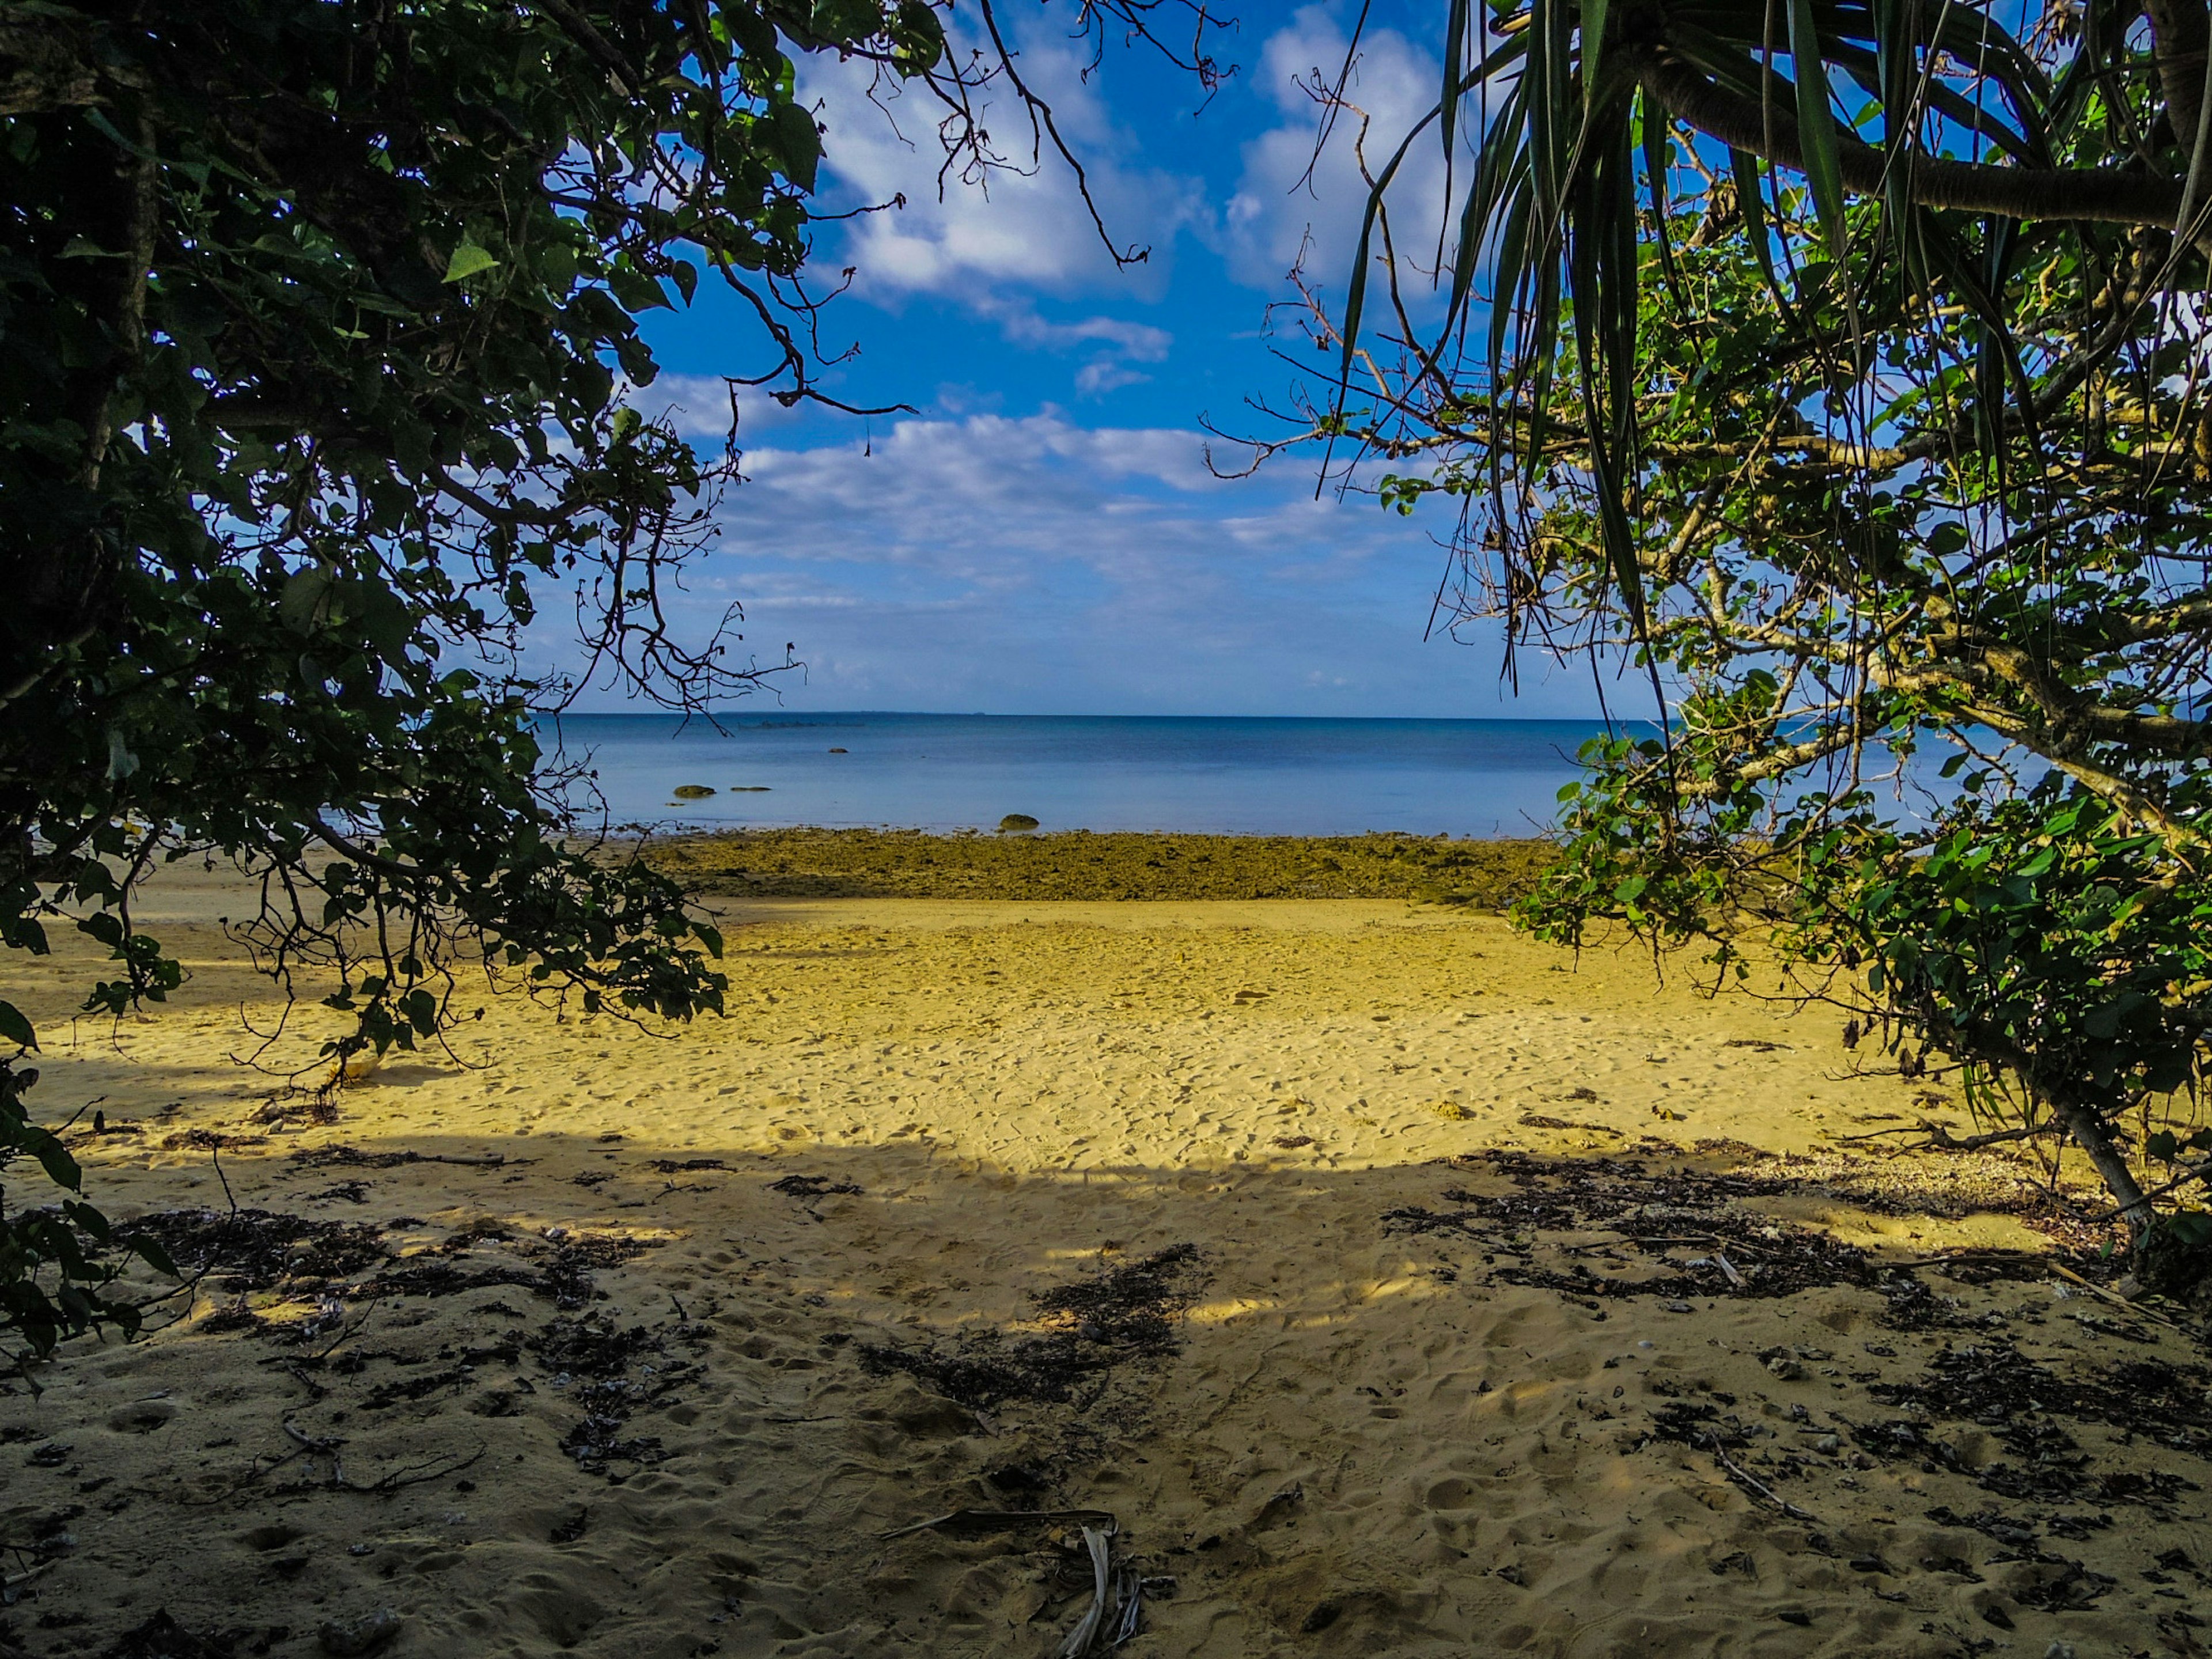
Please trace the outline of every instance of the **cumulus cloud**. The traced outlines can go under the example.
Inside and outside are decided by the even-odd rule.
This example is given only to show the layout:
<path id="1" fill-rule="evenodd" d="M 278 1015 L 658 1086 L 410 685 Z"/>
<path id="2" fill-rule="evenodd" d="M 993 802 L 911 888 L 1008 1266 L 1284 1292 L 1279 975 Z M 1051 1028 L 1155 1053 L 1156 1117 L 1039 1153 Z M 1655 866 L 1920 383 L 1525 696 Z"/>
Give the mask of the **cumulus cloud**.
<path id="1" fill-rule="evenodd" d="M 1338 713 L 1484 712 L 1494 706 L 1494 656 L 1420 641 L 1443 556 L 1420 529 L 1362 499 L 1315 498 L 1313 473 L 1292 461 L 1254 480 L 1223 481 L 1208 471 L 1204 434 L 1172 428 L 1087 428 L 1052 410 L 1021 418 L 993 414 L 900 420 L 865 444 L 759 446 L 746 454 L 747 481 L 724 500 L 720 542 L 687 579 L 695 624 L 741 600 L 750 640 L 794 643 L 809 666 L 808 706 L 1021 710 Z"/>
<path id="2" fill-rule="evenodd" d="M 1132 282 L 1156 291 L 1180 230 L 1206 214 L 1199 183 L 1136 163 L 1131 142 L 1116 130 L 1097 82 L 1084 76 L 1085 57 L 1065 42 L 1025 47 L 1018 59 L 1025 79 L 1051 106 L 1061 131 L 1085 161 L 1091 192 L 1111 234 L 1151 246 L 1145 266 L 1119 269 L 1091 219 L 1073 173 L 1047 143 L 1032 155 L 1030 118 L 1009 87 L 997 82 L 977 100 L 981 121 L 1007 164 L 970 179 L 946 166 L 937 128 L 944 112 L 927 91 L 876 78 L 866 64 L 827 60 L 810 64 L 802 91 L 821 100 L 828 169 L 850 202 L 861 205 L 902 204 L 856 217 L 847 228 L 842 262 L 856 266 L 858 290 L 874 299 L 923 292 L 968 300 L 1020 286 L 1064 294 L 1108 285 L 1127 292 Z"/>
<path id="3" fill-rule="evenodd" d="M 1344 64 L 1348 37 L 1327 11 L 1309 6 L 1266 42 L 1254 75 L 1255 85 L 1273 99 L 1280 120 L 1243 145 L 1241 181 L 1224 211 L 1224 251 L 1232 275 L 1248 285 L 1274 289 L 1303 254 L 1305 268 L 1316 280 L 1340 290 L 1353 257 L 1368 188 L 1359 167 L 1362 116 L 1366 117 L 1364 149 L 1371 171 L 1378 171 L 1407 132 L 1436 101 L 1441 75 L 1440 60 L 1395 30 L 1367 30 L 1343 96 L 1354 108 L 1340 113 L 1319 155 L 1315 149 L 1325 112 L 1313 89 L 1334 85 Z M 1443 207 L 1443 164 L 1440 146 L 1415 144 L 1393 188 L 1393 222 L 1431 236 Z"/>
<path id="4" fill-rule="evenodd" d="M 1166 359 L 1174 337 L 1164 328 L 1101 315 L 1066 323 L 1045 319 L 1025 304 L 994 301 L 981 308 L 1000 320 L 1008 337 L 1018 343 L 1061 349 L 1097 343 L 1110 346 L 1124 356 L 1139 361 L 1157 362 Z"/>
<path id="5" fill-rule="evenodd" d="M 1116 127 L 1097 82 L 1084 76 L 1085 58 L 1065 41 L 1025 46 L 1018 60 L 1028 83 L 1050 102 L 1061 132 L 1083 158 L 1091 200 L 1120 246 L 1148 246 L 1144 263 L 1118 266 L 1098 232 L 1073 173 L 1047 142 L 1033 152 L 1029 114 L 1003 81 L 979 94 L 979 118 L 1006 164 L 970 177 L 946 166 L 937 125 L 945 113 L 926 90 L 878 78 L 860 62 L 809 64 L 804 92 L 820 101 L 833 205 L 871 209 L 847 221 L 833 258 L 854 269 L 857 295 L 891 309 L 917 295 L 945 298 L 995 324 L 1006 338 L 1025 348 L 1085 358 L 1075 376 L 1078 392 L 1091 397 L 1146 378 L 1129 364 L 1164 361 L 1173 341 L 1166 330 L 1104 314 L 1054 319 L 1039 313 L 1040 295 L 1064 302 L 1094 295 L 1146 303 L 1164 292 L 1178 238 L 1210 213 L 1200 183 L 1139 162 L 1133 141 Z"/>
<path id="6" fill-rule="evenodd" d="M 647 386 L 624 386 L 621 400 L 650 419 L 666 419 L 676 433 L 702 452 L 717 451 L 731 434 L 732 415 L 731 383 L 720 375 L 663 373 Z M 736 389 L 739 440 L 746 444 L 801 419 L 803 411 L 786 408 L 758 388 L 740 386 Z"/>

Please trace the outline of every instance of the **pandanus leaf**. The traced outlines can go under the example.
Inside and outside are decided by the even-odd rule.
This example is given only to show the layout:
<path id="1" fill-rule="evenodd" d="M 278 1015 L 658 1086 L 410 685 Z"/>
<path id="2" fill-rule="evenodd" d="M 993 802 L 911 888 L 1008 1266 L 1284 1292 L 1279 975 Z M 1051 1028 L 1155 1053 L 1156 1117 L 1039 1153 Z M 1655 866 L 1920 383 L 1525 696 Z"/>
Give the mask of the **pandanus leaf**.
<path id="1" fill-rule="evenodd" d="M 1746 151 L 1730 150 L 1730 162 L 1747 238 L 1751 245 L 1765 283 L 1784 318 L 1794 323 L 1794 308 L 1779 280 L 1773 261 L 1765 210 L 1763 176 L 1759 161 Z"/>
<path id="2" fill-rule="evenodd" d="M 1441 100 L 1441 142 L 1448 168 L 1451 163 L 1457 130 L 1457 112 L 1462 93 L 1462 71 L 1469 27 L 1471 7 L 1470 0 L 1450 0 L 1445 31 Z"/>
<path id="3" fill-rule="evenodd" d="M 1788 19 L 1802 160 L 1819 220 L 1833 255 L 1840 261 L 1845 256 L 1847 243 L 1844 191 L 1834 114 L 1811 0 L 1790 0 Z"/>

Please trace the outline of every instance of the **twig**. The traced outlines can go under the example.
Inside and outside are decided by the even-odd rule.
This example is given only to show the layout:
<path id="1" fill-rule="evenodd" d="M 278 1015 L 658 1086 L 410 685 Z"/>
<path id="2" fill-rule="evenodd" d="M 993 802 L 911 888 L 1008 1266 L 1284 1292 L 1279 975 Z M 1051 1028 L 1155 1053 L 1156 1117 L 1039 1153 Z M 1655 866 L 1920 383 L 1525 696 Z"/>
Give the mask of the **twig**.
<path id="1" fill-rule="evenodd" d="M 2070 1283 L 2131 1314 L 2166 1326 L 2177 1333 L 2184 1330 L 2180 1325 L 2154 1310 L 2130 1300 L 2106 1287 L 2099 1285 L 2056 1262 L 2050 1264 L 2053 1273 Z"/>
<path id="2" fill-rule="evenodd" d="M 1717 1435 L 1708 1434 L 1705 1441 L 1706 1447 L 1735 1480 L 1778 1506 L 1786 1516 L 1818 1525 L 1817 1517 L 1781 1498 L 1770 1488 L 1743 1469 L 1728 1456 Z"/>
<path id="3" fill-rule="evenodd" d="M 327 1483 L 302 1481 L 284 1487 L 266 1489 L 273 1495 L 303 1494 L 331 1492 L 385 1498 L 407 1487 L 434 1482 L 471 1467 L 484 1455 L 481 1446 L 469 1456 L 460 1460 L 434 1459 L 390 1472 L 367 1485 L 346 1480 L 336 1455 L 336 1443 L 322 1442 L 303 1446 L 268 1469 L 256 1472 L 244 1485 L 270 1472 L 307 1449 L 329 1449 L 332 1456 L 332 1478 Z M 297 1439 L 307 1440 L 288 1426 Z"/>
<path id="4" fill-rule="evenodd" d="M 1117 1517 L 1110 1511 L 1087 1509 L 1040 1511 L 998 1510 L 970 1508 L 957 1510 L 884 1532 L 878 1535 L 886 1540 L 933 1529 L 972 1529 L 983 1532 L 1008 1530 L 1021 1527 L 1051 1522 L 1072 1522 L 1107 1529 L 1109 1533 L 1118 1528 Z"/>
<path id="5" fill-rule="evenodd" d="M 1884 1271 L 1898 1271 L 1942 1266 L 1980 1261 L 2000 1262 L 2043 1263 L 2047 1259 L 2039 1252 L 1991 1249 L 1959 1251 L 1945 1255 L 1877 1263 Z"/>
<path id="6" fill-rule="evenodd" d="M 2212 1179 L 2212 1159 L 2186 1169 L 2184 1173 L 2144 1194 L 2142 1200 L 2145 1202 L 2163 1195 L 2193 1181 Z M 2113 1207 L 2087 1218 L 2091 1223 L 2115 1219 L 2136 1205 L 2131 1204 Z"/>
<path id="7" fill-rule="evenodd" d="M 314 1362 L 319 1363 L 325 1359 L 340 1346 L 359 1334 L 385 1298 L 385 1293 L 380 1292 L 372 1301 L 369 1305 L 350 1326 L 344 1327 L 331 1342 L 312 1357 Z"/>
<path id="8" fill-rule="evenodd" d="M 1926 1133 L 1929 1139 L 1918 1146 L 1895 1149 L 1900 1153 L 1931 1150 L 1954 1152 L 1968 1152 L 1996 1145 L 2038 1138 L 2063 1132 L 2063 1126 L 2054 1122 L 1990 1132 L 1960 1139 L 1952 1136 L 1945 1127 L 1924 1119 L 1917 1125 L 1832 1137 L 1839 1142 L 1863 1142 L 1890 1135 Z"/>
<path id="9" fill-rule="evenodd" d="M 367 1486 L 340 1482 L 337 1489 L 367 1494 L 385 1495 L 409 1486 L 432 1482 L 469 1468 L 480 1460 L 484 1454 L 482 1445 L 470 1455 L 457 1462 L 432 1459 L 401 1470 L 391 1471 Z"/>

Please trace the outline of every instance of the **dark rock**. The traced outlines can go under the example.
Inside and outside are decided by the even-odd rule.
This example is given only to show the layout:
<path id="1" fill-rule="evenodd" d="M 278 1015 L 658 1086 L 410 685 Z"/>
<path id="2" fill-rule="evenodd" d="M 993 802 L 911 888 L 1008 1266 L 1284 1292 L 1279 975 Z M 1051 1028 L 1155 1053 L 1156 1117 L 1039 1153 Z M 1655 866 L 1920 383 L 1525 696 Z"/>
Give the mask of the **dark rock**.
<path id="1" fill-rule="evenodd" d="M 353 1659 L 381 1650 L 398 1636 L 404 1622 L 398 1613 L 386 1607 L 364 1617 L 349 1621 L 330 1620 L 321 1625 L 318 1636 L 323 1650 L 338 1659 Z"/>

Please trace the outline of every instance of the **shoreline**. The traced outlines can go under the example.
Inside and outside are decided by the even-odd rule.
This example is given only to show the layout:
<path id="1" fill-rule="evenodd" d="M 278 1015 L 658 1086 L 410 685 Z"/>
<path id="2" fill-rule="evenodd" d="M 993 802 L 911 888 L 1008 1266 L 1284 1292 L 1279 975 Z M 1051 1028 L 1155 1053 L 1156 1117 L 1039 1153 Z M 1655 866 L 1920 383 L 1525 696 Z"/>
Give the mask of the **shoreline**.
<path id="1" fill-rule="evenodd" d="M 921 830 L 799 830 L 704 831 L 643 842 L 647 860 L 701 895 L 829 898 L 936 898 L 1116 902 L 1391 899 L 1498 911 L 1525 896 L 1557 854 L 1551 842 L 1534 839 L 1455 839 L 1395 834 L 1301 837 L 1082 830 L 938 834 Z"/>

